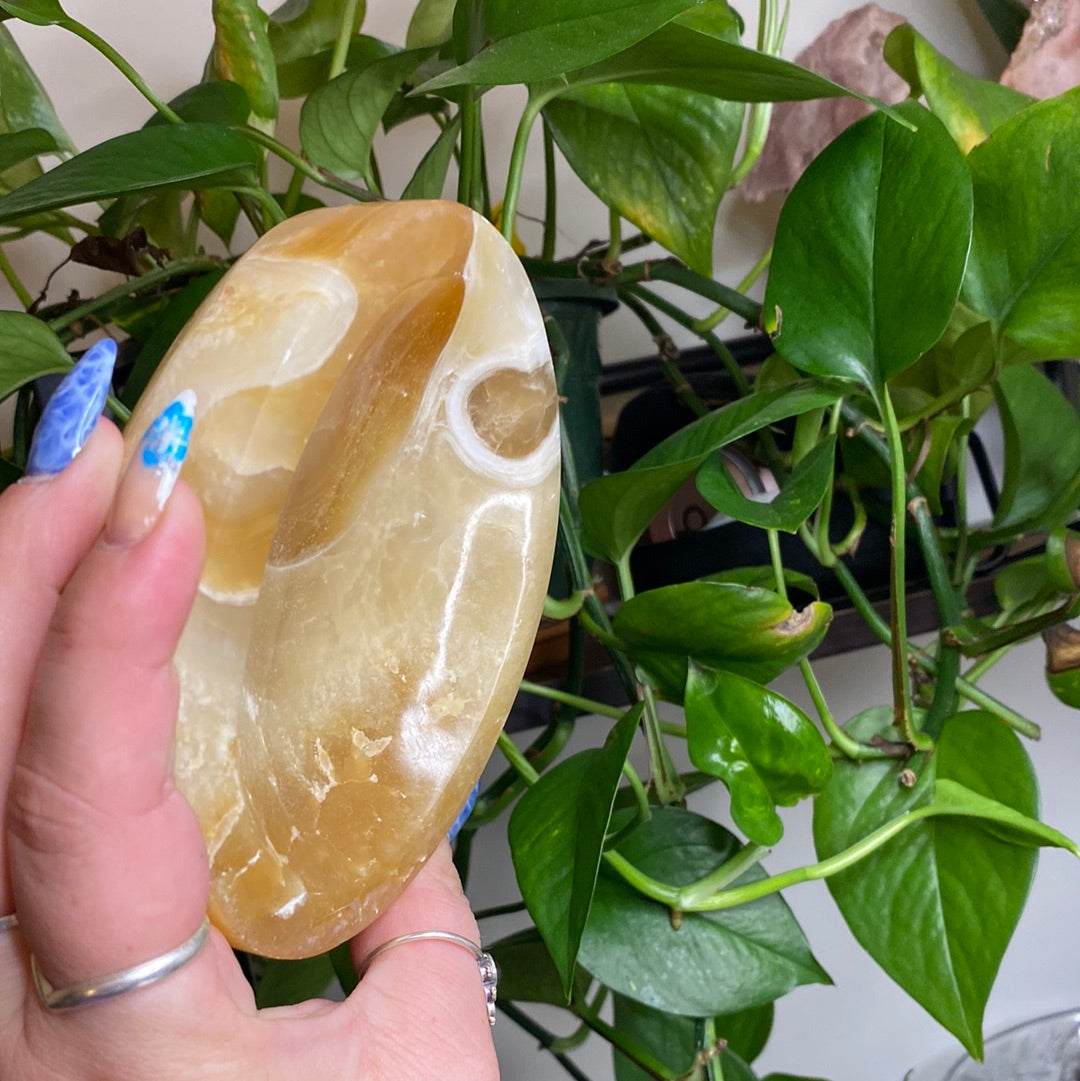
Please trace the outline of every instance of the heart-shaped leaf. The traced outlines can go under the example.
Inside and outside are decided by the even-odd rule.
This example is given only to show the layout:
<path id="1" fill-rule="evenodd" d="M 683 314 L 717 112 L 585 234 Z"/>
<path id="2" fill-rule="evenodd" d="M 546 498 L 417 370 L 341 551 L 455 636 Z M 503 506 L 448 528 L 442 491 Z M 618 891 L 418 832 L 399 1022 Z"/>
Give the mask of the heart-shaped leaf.
<path id="1" fill-rule="evenodd" d="M 699 769 L 722 780 L 731 795 L 731 817 L 749 840 L 766 847 L 778 843 L 784 829 L 774 807 L 792 804 L 823 789 L 832 774 L 832 761 L 820 732 L 810 719 L 788 700 L 753 681 L 730 672 L 711 670 L 690 664 L 685 695 L 688 749 L 692 763 Z"/>
<path id="2" fill-rule="evenodd" d="M 634 596 L 620 607 L 614 618 L 614 631 L 625 649 L 656 684 L 661 694 L 674 701 L 682 701 L 690 658 L 707 667 L 736 673 L 765 685 L 818 646 L 827 631 L 832 614 L 829 606 L 818 601 L 797 612 L 787 600 L 768 590 L 717 581 L 703 580 L 653 589 Z"/>
<path id="3" fill-rule="evenodd" d="M 684 912 L 679 929 L 673 928 L 669 909 L 643 896 L 605 867 L 599 877 L 579 959 L 581 964 L 605 985 L 630 998 L 666 1012 L 694 1017 L 716 1016 L 764 1005 L 802 984 L 832 982 L 812 955 L 807 941 L 784 900 L 778 894 L 717 913 Z M 711 873 L 736 855 L 740 847 L 734 836 L 710 820 L 675 807 L 658 808 L 619 847 L 618 852 L 648 876 L 680 887 Z M 756 865 L 737 880 L 740 884 L 760 880 L 766 873 Z"/>
<path id="4" fill-rule="evenodd" d="M 719 511 L 738 521 L 765 529 L 773 529 L 795 533 L 818 506 L 832 482 L 836 439 L 830 436 L 814 447 L 798 464 L 779 491 L 767 502 L 749 498 L 743 495 L 736 485 L 726 464 L 715 456 L 706 461 L 698 473 L 696 481 L 699 492 Z"/>
<path id="5" fill-rule="evenodd" d="M 27 215 L 138 192 L 167 189 L 199 190 L 214 187 L 243 187 L 256 183 L 259 155 L 253 146 L 238 134 L 213 124 L 181 124 L 149 127 L 111 139 L 59 164 L 53 169 L 0 199 L 0 223 L 17 220 Z"/>
<path id="6" fill-rule="evenodd" d="M 916 127 L 913 131 L 880 114 L 871 115 L 845 131 L 812 162 L 786 200 L 778 222 L 764 310 L 777 316 L 776 349 L 802 371 L 855 381 L 880 394 L 886 381 L 910 366 L 942 335 L 952 314 L 964 271 L 971 234 L 972 188 L 964 157 L 940 121 L 917 104 L 907 103 L 897 110 Z"/>
<path id="7" fill-rule="evenodd" d="M 375 60 L 366 66 L 348 71 L 313 93 L 305 102 L 301 110 L 300 137 L 305 154 L 316 164 L 344 179 L 363 178 L 370 188 L 375 186 L 371 170 L 371 144 L 384 112 L 399 88 L 432 53 L 431 49 L 402 51 Z"/>
<path id="8" fill-rule="evenodd" d="M 963 1043 L 975 1057 L 982 1057 L 982 1015 L 997 969 L 1023 908 L 1035 867 L 1035 844 L 1072 844 L 1034 820 L 1038 810 L 1038 790 L 1032 766 L 1017 737 L 992 715 L 970 710 L 947 719 L 935 752 L 909 761 L 917 779 L 912 789 L 900 784 L 897 765 L 885 762 L 838 763 L 829 787 L 815 800 L 814 835 L 819 858 L 826 859 L 848 848 L 883 825 L 915 809 L 937 806 L 943 816 L 916 822 L 899 837 L 828 881 L 829 888 L 855 937 L 886 972 Z M 889 731 L 890 710 L 872 709 L 848 725 L 852 735 L 863 741 Z"/>
<path id="9" fill-rule="evenodd" d="M 979 79 L 953 64 L 906 22 L 891 31 L 885 43 L 884 54 L 886 61 L 908 82 L 913 98 L 924 97 L 931 111 L 941 119 L 959 146 L 965 153 L 981 142 L 1002 123 L 1031 103 L 1031 97 L 997 82 Z"/>
<path id="10" fill-rule="evenodd" d="M 741 398 L 691 423 L 644 455 L 630 470 L 598 478 L 581 489 L 580 506 L 587 546 L 594 553 L 615 562 L 626 556 L 657 513 L 695 470 L 716 450 L 780 420 L 835 402 L 837 390 L 807 381 L 772 389 Z"/>
<path id="11" fill-rule="evenodd" d="M 610 732 L 602 748 L 582 751 L 547 771 L 520 799 L 511 814 L 508 830 L 512 856 L 522 896 L 560 974 L 565 995 L 569 997 L 579 945 L 588 917 L 614 800 L 629 749 L 644 707 L 639 704 L 620 719 Z"/>
<path id="12" fill-rule="evenodd" d="M 994 137 L 970 152 L 969 161 L 974 186 L 975 214 L 970 262 L 963 291 L 965 303 L 996 323 L 1000 330 L 1048 360 L 1080 355 L 1080 205 L 1074 195 L 1080 187 L 1080 131 L 1075 119 L 1080 108 L 1080 87 L 1061 96 L 1028 107 L 995 130 Z"/>
<path id="13" fill-rule="evenodd" d="M 72 360 L 62 343 L 43 321 L 33 316 L 16 311 L 0 311 L 0 401 L 40 376 L 67 372 L 72 367 Z"/>

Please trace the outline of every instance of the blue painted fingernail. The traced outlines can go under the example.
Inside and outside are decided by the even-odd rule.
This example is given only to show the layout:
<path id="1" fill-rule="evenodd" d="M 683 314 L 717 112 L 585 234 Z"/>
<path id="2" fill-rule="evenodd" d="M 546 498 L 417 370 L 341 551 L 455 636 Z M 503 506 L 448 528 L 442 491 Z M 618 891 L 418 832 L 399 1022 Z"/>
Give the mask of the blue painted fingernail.
<path id="1" fill-rule="evenodd" d="M 92 431 L 103 409 L 109 392 L 117 351 L 116 342 L 107 339 L 93 345 L 65 377 L 47 404 L 35 431 L 26 467 L 26 476 L 49 476 L 59 474 L 75 458 Z"/>
<path id="2" fill-rule="evenodd" d="M 186 389 L 153 422 L 145 433 L 120 482 L 105 529 L 105 542 L 115 546 L 131 546 L 147 536 L 159 519 L 179 477 L 182 465 L 187 455 L 196 407 L 196 397 L 193 391 Z"/>
<path id="3" fill-rule="evenodd" d="M 463 807 L 448 832 L 448 840 L 452 843 L 469 817 L 477 801 L 480 790 L 480 781 L 477 781 Z"/>

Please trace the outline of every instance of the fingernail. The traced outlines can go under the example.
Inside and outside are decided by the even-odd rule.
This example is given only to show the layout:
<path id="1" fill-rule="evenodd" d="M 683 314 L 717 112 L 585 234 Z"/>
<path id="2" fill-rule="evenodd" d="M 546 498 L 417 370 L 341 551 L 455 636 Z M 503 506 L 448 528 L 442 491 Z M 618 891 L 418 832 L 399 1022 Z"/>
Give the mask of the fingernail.
<path id="1" fill-rule="evenodd" d="M 196 405 L 196 397 L 193 391 L 185 390 L 156 419 L 147 430 L 121 478 L 105 530 L 104 539 L 107 544 L 119 547 L 133 546 L 147 536 L 159 519 L 178 478 L 187 453 Z"/>
<path id="2" fill-rule="evenodd" d="M 26 467 L 27 477 L 41 477 L 59 474 L 77 455 L 92 431 L 104 407 L 110 388 L 117 351 L 116 343 L 108 338 L 90 348 L 65 377 L 49 400 L 35 431 Z"/>
<path id="3" fill-rule="evenodd" d="M 460 812 L 451 827 L 447 836 L 449 841 L 453 843 L 461 829 L 469 817 L 476 803 L 480 790 L 480 781 L 477 781 Z"/>

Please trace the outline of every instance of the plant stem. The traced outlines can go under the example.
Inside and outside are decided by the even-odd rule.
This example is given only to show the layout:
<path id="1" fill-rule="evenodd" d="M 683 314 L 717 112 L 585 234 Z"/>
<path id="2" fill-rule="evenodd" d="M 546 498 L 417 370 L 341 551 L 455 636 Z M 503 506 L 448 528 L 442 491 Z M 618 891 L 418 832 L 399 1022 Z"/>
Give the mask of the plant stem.
<path id="1" fill-rule="evenodd" d="M 770 266 L 772 255 L 771 245 L 762 255 L 736 288 L 739 293 L 744 293 L 751 288 L 764 271 Z M 731 308 L 721 305 L 711 314 L 693 323 L 690 329 L 700 334 L 704 332 L 713 330 L 731 314 Z"/>
<path id="2" fill-rule="evenodd" d="M 622 252 L 621 231 L 622 216 L 615 207 L 609 207 L 609 244 L 605 258 L 612 261 L 619 261 Z"/>
<path id="3" fill-rule="evenodd" d="M 567 1056 L 556 1050 L 554 1046 L 559 1038 L 536 1022 L 514 1004 L 500 999 L 498 1008 L 511 1020 L 531 1036 L 536 1039 L 541 1047 L 549 1051 L 570 1077 L 577 1081 L 590 1081 L 587 1075 L 582 1072 Z"/>
<path id="4" fill-rule="evenodd" d="M 549 125 L 545 121 L 542 128 L 543 134 L 545 188 L 545 207 L 541 258 L 546 261 L 554 260 L 557 232 L 557 182 L 554 138 Z"/>
<path id="5" fill-rule="evenodd" d="M 282 204 L 282 210 L 286 217 L 291 217 L 295 212 L 302 193 L 306 175 L 299 169 L 294 167 Z"/>
<path id="6" fill-rule="evenodd" d="M 0 271 L 17 297 L 24 309 L 29 310 L 33 303 L 33 298 L 15 271 L 2 246 L 0 246 Z"/>
<path id="7" fill-rule="evenodd" d="M 1026 737 L 1037 740 L 1042 736 L 1040 727 L 963 677 L 957 677 L 956 684 L 958 693 L 973 705 L 992 714 L 1004 723 Z M 872 632 L 887 646 L 892 646 L 892 634 L 888 625 L 876 612 L 852 573 L 843 562 L 838 562 L 833 570 L 843 589 Z M 907 647 L 909 658 L 920 667 L 931 674 L 936 674 L 937 666 L 934 659 L 909 641 Z"/>
<path id="8" fill-rule="evenodd" d="M 648 1051 L 637 1046 L 628 1040 L 624 1034 L 592 1013 L 579 1010 L 575 1013 L 591 1030 L 603 1038 L 647 1076 L 655 1081 L 679 1081 L 678 1077 L 672 1073 Z"/>
<path id="9" fill-rule="evenodd" d="M 48 326 L 59 335 L 85 317 L 106 309 L 113 303 L 126 299 L 152 287 L 179 276 L 222 268 L 221 260 L 201 256 L 176 260 L 136 278 L 127 281 L 75 308 L 65 311 L 48 321 Z"/>
<path id="10" fill-rule="evenodd" d="M 519 121 L 512 149 L 504 197 L 502 219 L 502 233 L 509 243 L 513 236 L 529 137 L 534 123 L 552 94 L 544 94 L 530 95 Z"/>
<path id="11" fill-rule="evenodd" d="M 662 734 L 655 697 L 651 687 L 646 684 L 640 684 L 640 697 L 644 703 L 643 726 L 649 753 L 652 776 L 657 798 L 662 805 L 682 802 L 685 796 L 685 790 Z M 615 564 L 622 600 L 627 601 L 633 597 L 634 589 L 629 564 L 629 554 Z"/>
<path id="12" fill-rule="evenodd" d="M 276 224 L 280 224 L 286 220 L 286 216 L 275 198 L 263 188 L 258 186 L 235 188 L 234 193 L 240 201 L 247 217 L 257 231 L 264 233 Z M 256 221 L 257 216 L 250 212 L 248 207 L 252 204 L 257 204 L 261 212 L 261 223 Z"/>
<path id="13" fill-rule="evenodd" d="M 109 61 L 135 88 L 154 108 L 158 113 L 171 123 L 178 124 L 183 121 L 174 110 L 159 98 L 129 62 L 111 45 L 88 27 L 69 16 L 58 24 L 89 44 Z"/>
<path id="14" fill-rule="evenodd" d="M 328 80 L 332 80 L 344 72 L 347 60 L 348 50 L 353 31 L 358 4 L 358 0 L 344 0 L 341 21 L 331 60 L 328 76 Z"/>
<path id="15" fill-rule="evenodd" d="M 907 498 L 907 482 L 902 439 L 895 411 L 887 388 L 883 388 L 879 396 L 888 445 L 891 476 L 891 512 L 890 563 L 893 706 L 894 723 L 911 745 L 921 750 L 929 750 L 933 744 L 928 737 L 916 730 L 913 717 L 911 683 L 906 651 L 907 633 L 905 557 Z"/>
<path id="16" fill-rule="evenodd" d="M 696 882 L 678 890 L 678 901 L 675 907 L 682 911 L 691 910 L 694 905 L 724 889 L 751 868 L 755 866 L 768 854 L 768 850 L 755 844 L 747 844 L 735 856 L 716 870 Z"/>
<path id="17" fill-rule="evenodd" d="M 505 732 L 501 732 L 498 738 L 498 745 L 504 756 L 510 764 L 517 772 L 527 785 L 531 786 L 537 782 L 540 776 Z"/>
<path id="18" fill-rule="evenodd" d="M 754 326 L 760 325 L 761 305 L 745 296 L 740 292 L 704 276 L 671 259 L 645 261 L 623 267 L 616 280 L 616 284 L 621 285 L 652 281 L 664 281 L 725 306 Z"/>
<path id="19" fill-rule="evenodd" d="M 603 716 L 613 719 L 620 719 L 626 710 L 614 706 L 523 679 L 520 684 L 521 691 L 569 706 L 583 714 Z"/>
<path id="20" fill-rule="evenodd" d="M 242 125 L 233 129 L 252 142 L 261 146 L 290 165 L 296 170 L 326 188 L 346 195 L 357 201 L 382 201 L 374 193 L 331 176 L 320 171 L 301 156 L 268 134 L 250 126 Z"/>

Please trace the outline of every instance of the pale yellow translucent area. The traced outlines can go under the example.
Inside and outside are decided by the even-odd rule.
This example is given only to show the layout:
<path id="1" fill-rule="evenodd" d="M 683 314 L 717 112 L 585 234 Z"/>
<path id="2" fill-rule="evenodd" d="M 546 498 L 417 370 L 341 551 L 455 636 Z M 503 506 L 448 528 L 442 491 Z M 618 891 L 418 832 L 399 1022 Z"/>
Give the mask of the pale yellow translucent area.
<path id="1" fill-rule="evenodd" d="M 540 614 L 553 549 L 558 507 L 557 407 L 545 336 L 529 284 L 514 254 L 488 223 L 453 203 L 352 208 L 300 217 L 265 237 L 222 284 L 274 289 L 289 276 L 245 266 L 269 258 L 287 258 L 301 290 L 318 294 L 310 309 L 277 292 L 256 320 L 252 299 L 237 305 L 260 354 L 278 349 L 277 358 L 249 357 L 228 324 L 226 287 L 211 298 L 207 327 L 201 313 L 148 395 L 161 403 L 193 382 L 201 405 L 191 456 L 213 536 L 203 587 L 177 659 L 183 688 L 177 779 L 201 817 L 213 864 L 212 916 L 234 944 L 268 956 L 305 956 L 327 949 L 370 922 L 400 891 L 446 831 L 493 748 L 527 659 Z M 323 357 L 307 354 L 301 330 L 311 311 L 311 336 Z M 233 365 L 260 365 L 260 376 L 243 384 Z M 207 342 L 229 341 L 228 354 L 206 359 Z M 355 288 L 353 313 L 340 285 L 339 274 Z"/>

